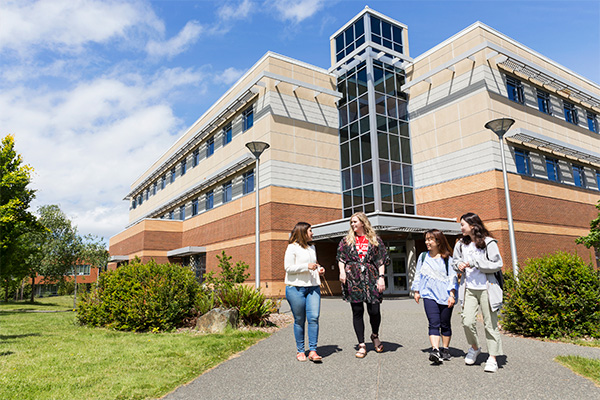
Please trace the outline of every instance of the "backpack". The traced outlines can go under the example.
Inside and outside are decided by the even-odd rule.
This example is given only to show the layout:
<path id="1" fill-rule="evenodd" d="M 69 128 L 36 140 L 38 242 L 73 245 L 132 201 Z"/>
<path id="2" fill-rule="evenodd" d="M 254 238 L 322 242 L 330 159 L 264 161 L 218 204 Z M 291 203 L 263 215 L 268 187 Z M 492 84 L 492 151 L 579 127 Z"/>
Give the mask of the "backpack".
<path id="1" fill-rule="evenodd" d="M 446 269 L 446 272 L 447 276 L 449 272 L 448 268 L 449 268 L 448 262 L 449 264 L 449 258 L 445 258 L 445 259 L 442 257 L 444 261 Z M 423 265 L 423 263 L 426 257 L 427 252 L 422 252 L 420 256 L 420 260 Z"/>

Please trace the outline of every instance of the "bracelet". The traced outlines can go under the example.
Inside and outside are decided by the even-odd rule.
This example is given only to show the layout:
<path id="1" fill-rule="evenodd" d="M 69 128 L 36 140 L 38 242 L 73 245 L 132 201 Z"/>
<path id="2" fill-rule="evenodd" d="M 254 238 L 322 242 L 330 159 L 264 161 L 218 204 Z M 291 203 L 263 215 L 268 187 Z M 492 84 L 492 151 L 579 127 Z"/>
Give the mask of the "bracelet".
<path id="1" fill-rule="evenodd" d="M 385 275 L 383 274 L 381 274 L 377 277 L 381 278 L 385 278 Z"/>

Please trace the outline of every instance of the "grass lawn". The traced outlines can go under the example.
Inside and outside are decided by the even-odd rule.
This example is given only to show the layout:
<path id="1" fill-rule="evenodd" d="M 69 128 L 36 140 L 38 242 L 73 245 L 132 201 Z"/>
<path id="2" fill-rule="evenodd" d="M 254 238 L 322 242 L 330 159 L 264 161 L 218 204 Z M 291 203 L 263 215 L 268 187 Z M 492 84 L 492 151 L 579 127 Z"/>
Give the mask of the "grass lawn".
<path id="1" fill-rule="evenodd" d="M 587 358 L 579 356 L 560 356 L 556 357 L 556 360 L 563 365 L 569 368 L 576 373 L 591 380 L 598 386 L 600 386 L 600 360 Z"/>
<path id="2" fill-rule="evenodd" d="M 258 331 L 234 331 L 213 335 L 196 335 L 192 333 L 163 333 L 159 334 L 119 332 L 103 329 L 82 327 L 77 324 L 74 312 L 33 313 L 19 311 L 24 309 L 49 311 L 72 309 L 72 297 L 41 298 L 35 305 L 24 303 L 0 304 L 0 399 L 136 399 L 157 398 L 188 382 L 238 352 L 245 349 L 269 334 Z"/>

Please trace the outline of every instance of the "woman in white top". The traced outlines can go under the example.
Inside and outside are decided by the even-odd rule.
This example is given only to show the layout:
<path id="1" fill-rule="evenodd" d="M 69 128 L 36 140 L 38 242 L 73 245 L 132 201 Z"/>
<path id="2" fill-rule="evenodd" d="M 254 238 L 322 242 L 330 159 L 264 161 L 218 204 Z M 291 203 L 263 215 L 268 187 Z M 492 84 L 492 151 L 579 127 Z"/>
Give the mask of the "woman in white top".
<path id="1" fill-rule="evenodd" d="M 320 275 L 324 274 L 324 268 L 317 263 L 315 246 L 311 244 L 313 235 L 310 223 L 298 222 L 292 231 L 285 254 L 285 271 L 286 297 L 294 317 L 294 332 L 297 349 L 297 361 L 307 361 L 305 346 L 305 322 L 308 321 L 309 360 L 315 362 L 322 362 L 322 357 L 317 354 L 317 345 L 319 328 L 318 323 L 320 311 Z"/>

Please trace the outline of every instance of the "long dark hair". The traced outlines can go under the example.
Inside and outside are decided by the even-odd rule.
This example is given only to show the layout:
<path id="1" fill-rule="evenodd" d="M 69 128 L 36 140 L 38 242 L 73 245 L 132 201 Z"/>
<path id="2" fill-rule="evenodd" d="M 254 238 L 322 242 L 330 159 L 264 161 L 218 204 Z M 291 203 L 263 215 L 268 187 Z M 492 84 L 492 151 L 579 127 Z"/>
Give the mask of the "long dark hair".
<path id="1" fill-rule="evenodd" d="M 290 244 L 294 243 L 298 243 L 301 247 L 306 248 L 313 243 L 309 241 L 308 233 L 308 229 L 312 226 L 305 222 L 298 222 L 293 229 L 290 236 L 289 241 Z"/>
<path id="2" fill-rule="evenodd" d="M 459 220 L 463 220 L 471 226 L 474 238 L 475 246 L 480 249 L 484 249 L 486 247 L 485 238 L 488 237 L 492 237 L 488 230 L 485 228 L 484 224 L 481 219 L 477 214 L 469 212 L 461 216 Z M 471 244 L 471 237 L 467 235 L 462 237 L 462 240 L 465 245 Z"/>
<path id="3" fill-rule="evenodd" d="M 437 244 L 439 252 L 443 259 L 446 260 L 453 253 L 445 235 L 438 229 L 431 229 L 426 231 L 424 236 L 426 237 L 429 234 L 433 236 Z"/>

